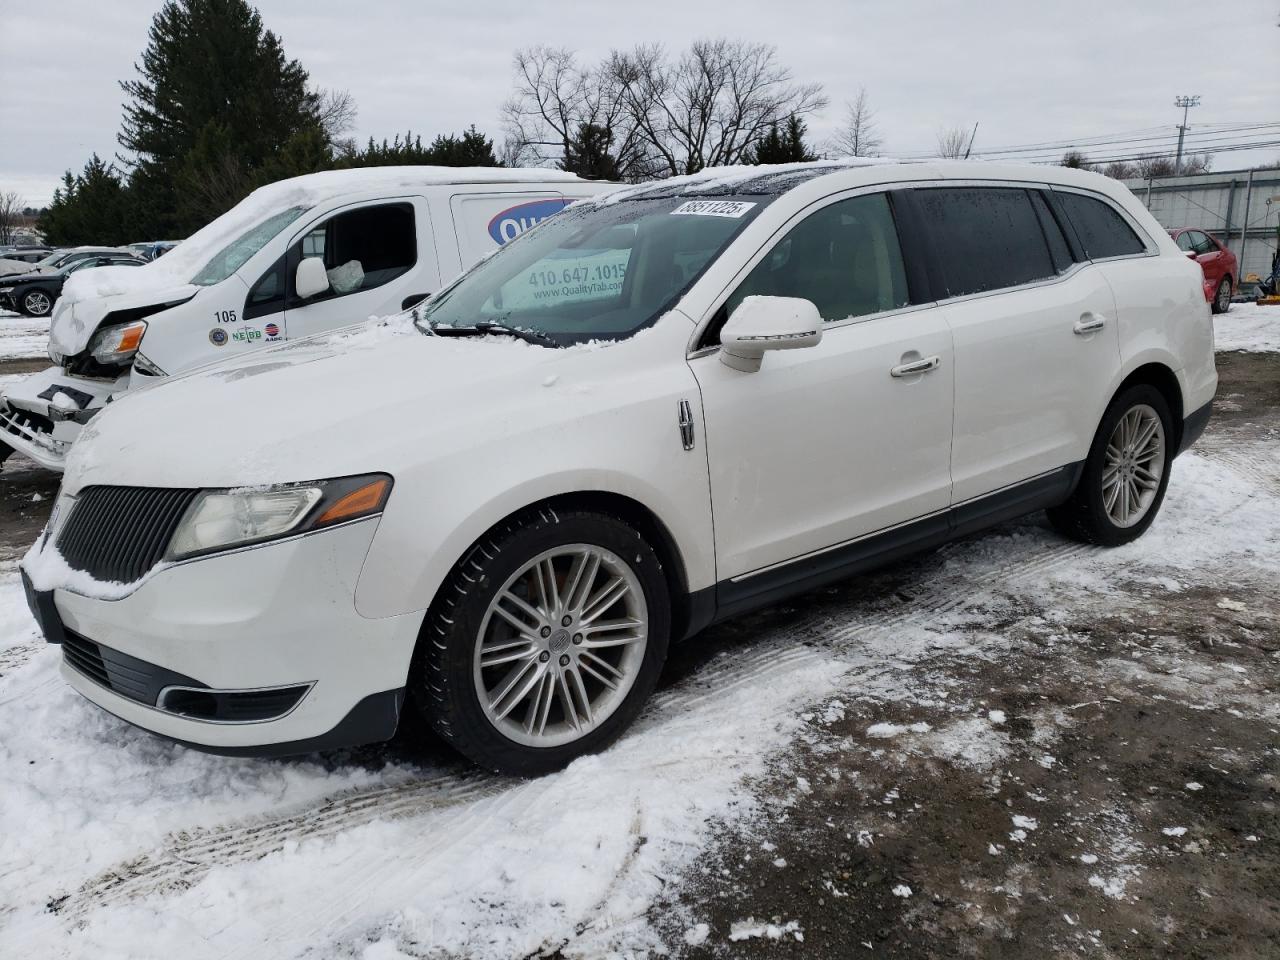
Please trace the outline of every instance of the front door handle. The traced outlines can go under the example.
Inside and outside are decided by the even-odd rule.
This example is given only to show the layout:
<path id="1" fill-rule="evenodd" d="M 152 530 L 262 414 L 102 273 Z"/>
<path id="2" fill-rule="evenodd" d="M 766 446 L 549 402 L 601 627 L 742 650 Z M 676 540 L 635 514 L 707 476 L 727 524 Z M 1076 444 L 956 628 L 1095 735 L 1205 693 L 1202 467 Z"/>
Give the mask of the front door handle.
<path id="1" fill-rule="evenodd" d="M 1086 335 L 1097 332 L 1105 327 L 1106 322 L 1105 317 L 1098 315 L 1086 314 L 1076 321 L 1073 327 L 1073 332 L 1077 335 Z"/>
<path id="2" fill-rule="evenodd" d="M 927 373 L 939 367 L 941 362 L 940 356 L 932 356 L 905 363 L 892 367 L 890 371 L 891 376 L 895 378 L 902 378 Z"/>

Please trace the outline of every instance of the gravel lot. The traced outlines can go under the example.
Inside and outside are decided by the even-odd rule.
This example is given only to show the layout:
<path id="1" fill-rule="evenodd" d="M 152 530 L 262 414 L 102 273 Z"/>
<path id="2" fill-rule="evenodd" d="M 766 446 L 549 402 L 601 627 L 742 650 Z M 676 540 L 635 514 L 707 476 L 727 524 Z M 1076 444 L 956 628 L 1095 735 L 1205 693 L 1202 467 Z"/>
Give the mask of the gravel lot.
<path id="1" fill-rule="evenodd" d="M 15 564 L 46 516 L 57 478 L 14 461 L 0 473 L 0 917 L 0 956 L 598 957 L 667 954 L 696 957 L 1280 957 L 1280 700 L 1280 352 L 1280 309 L 1236 307 L 1219 326 L 1219 410 L 1199 446 L 1176 462 L 1163 513 L 1144 539 L 1111 552 L 1067 543 L 1034 516 L 716 629 L 675 651 L 660 692 L 634 731 L 608 752 L 538 781 L 518 782 L 476 773 L 421 736 L 366 750 L 273 763 L 206 757 L 160 741 L 109 717 L 71 692 L 57 675 L 57 652 L 38 641 L 23 605 Z M 0 383 L 26 363 L 0 360 Z"/>

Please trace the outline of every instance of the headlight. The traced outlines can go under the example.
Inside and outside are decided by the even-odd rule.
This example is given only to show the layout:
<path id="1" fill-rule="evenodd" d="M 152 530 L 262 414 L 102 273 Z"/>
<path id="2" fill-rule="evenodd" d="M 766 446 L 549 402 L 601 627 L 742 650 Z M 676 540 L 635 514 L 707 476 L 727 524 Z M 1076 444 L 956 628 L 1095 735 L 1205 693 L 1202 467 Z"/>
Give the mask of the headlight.
<path id="1" fill-rule="evenodd" d="M 141 344 L 147 325 L 144 320 L 111 326 L 98 330 L 89 342 L 88 349 L 94 360 L 107 365 L 118 365 L 132 359 Z"/>
<path id="2" fill-rule="evenodd" d="M 392 479 L 384 474 L 372 474 L 304 484 L 225 490 L 202 491 L 188 507 L 170 540 L 165 559 L 175 560 L 262 542 L 335 525 L 380 513 L 391 490 Z"/>

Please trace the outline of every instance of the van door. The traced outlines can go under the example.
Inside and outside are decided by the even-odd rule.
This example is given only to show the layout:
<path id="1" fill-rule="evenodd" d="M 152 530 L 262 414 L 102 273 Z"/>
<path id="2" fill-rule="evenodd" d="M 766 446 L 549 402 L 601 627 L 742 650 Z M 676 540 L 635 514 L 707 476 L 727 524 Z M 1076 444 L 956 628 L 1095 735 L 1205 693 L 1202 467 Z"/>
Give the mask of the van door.
<path id="1" fill-rule="evenodd" d="M 1114 296 L 1098 268 L 1075 260 L 1063 229 L 1041 190 L 1010 186 L 944 185 L 912 190 L 937 271 L 938 298 L 953 333 L 955 352 L 955 419 L 952 451 L 953 503 L 961 503 L 1085 459 L 1121 363 Z"/>
<path id="2" fill-rule="evenodd" d="M 465 270 L 491 252 L 562 209 L 578 198 L 568 198 L 556 190 L 455 194 L 450 199 L 459 260 L 458 271 Z"/>
<path id="3" fill-rule="evenodd" d="M 358 203 L 325 212 L 295 230 L 285 254 L 250 289 L 245 308 L 246 323 L 239 332 L 261 342 L 305 337 L 364 320 L 401 311 L 406 298 L 438 290 L 440 276 L 427 204 L 421 197 L 401 197 Z M 298 296 L 295 283 L 298 264 L 307 257 L 321 259 L 329 279 L 329 290 L 305 299 Z"/>

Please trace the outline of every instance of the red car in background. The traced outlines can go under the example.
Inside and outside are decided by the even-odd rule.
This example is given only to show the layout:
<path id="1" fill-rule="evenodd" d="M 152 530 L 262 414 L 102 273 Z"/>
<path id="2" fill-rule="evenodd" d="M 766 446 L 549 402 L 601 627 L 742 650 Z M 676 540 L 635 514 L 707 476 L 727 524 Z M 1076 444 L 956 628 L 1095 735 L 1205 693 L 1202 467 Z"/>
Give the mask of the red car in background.
<path id="1" fill-rule="evenodd" d="M 1168 231 L 1180 248 L 1201 265 L 1204 276 L 1204 290 L 1206 299 L 1211 305 L 1212 313 L 1223 313 L 1228 310 L 1239 279 L 1237 258 L 1231 251 L 1206 231 L 1196 228 L 1180 228 Z"/>

